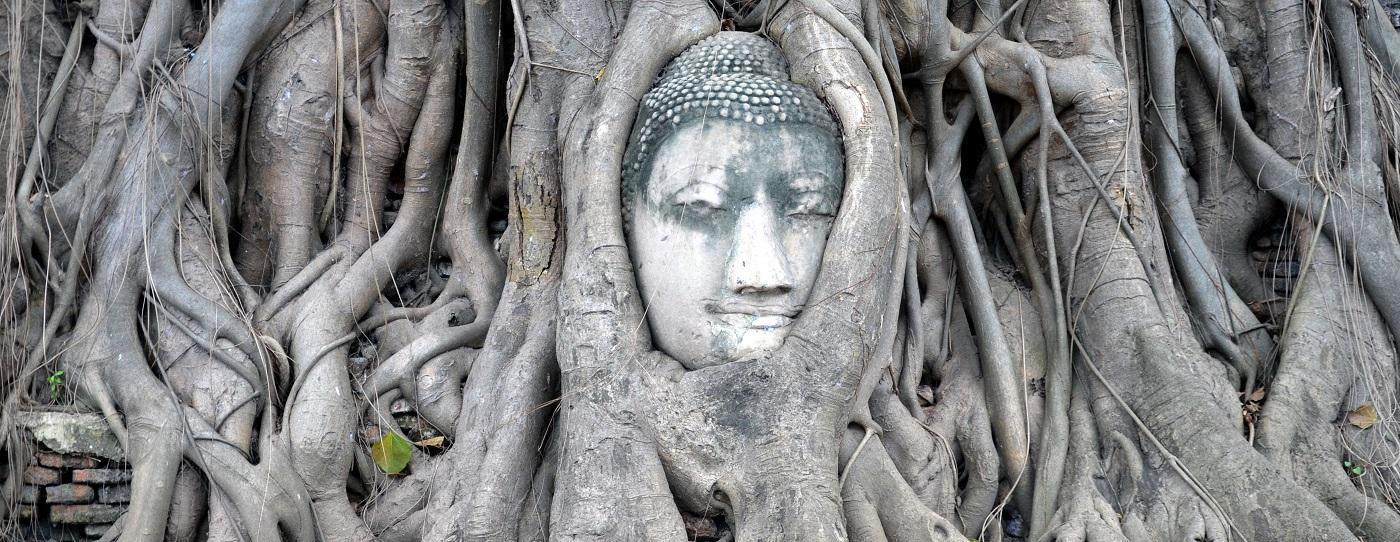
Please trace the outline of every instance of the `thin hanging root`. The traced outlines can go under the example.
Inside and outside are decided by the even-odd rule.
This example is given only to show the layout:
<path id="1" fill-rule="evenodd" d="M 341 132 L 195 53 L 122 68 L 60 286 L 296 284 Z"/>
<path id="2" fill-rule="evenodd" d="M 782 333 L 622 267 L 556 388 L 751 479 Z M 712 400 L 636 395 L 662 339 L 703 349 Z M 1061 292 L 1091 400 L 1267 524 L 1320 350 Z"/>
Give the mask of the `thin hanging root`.
<path id="1" fill-rule="evenodd" d="M 1046 155 L 1048 148 L 1047 126 L 1045 122 L 1038 123 L 1043 143 L 1036 169 L 1046 241 L 1048 272 L 1042 269 L 1032 236 L 1032 219 L 1025 211 L 1010 168 L 1009 160 L 991 104 L 983 70 L 976 58 L 967 58 L 961 65 L 963 74 L 969 81 L 972 91 L 970 99 L 976 106 L 999 186 L 1001 199 L 1012 224 L 1018 262 L 1025 267 L 1039 309 L 1042 313 L 1041 326 L 1049 360 L 1046 376 L 1046 404 L 1044 415 L 1045 435 L 1064 435 L 1068 431 L 1069 387 L 1071 368 L 1067 344 L 1064 339 L 1067 327 L 1065 320 L 1054 241 L 1049 207 L 1048 190 L 1043 187 L 1046 176 Z M 1034 486 L 1023 486 L 1022 495 L 1033 492 L 1029 503 L 1022 501 L 1022 507 L 1030 506 L 1033 533 L 1039 532 L 1055 510 L 1068 442 L 1062 438 L 1051 436 L 1047 443 L 1042 443 Z M 1041 107 L 1038 115 L 1054 117 L 1053 103 L 1048 107 Z"/>
<path id="2" fill-rule="evenodd" d="M 1004 23 L 1012 16 L 1020 12 L 1020 8 L 1025 4 L 1027 0 L 1017 0 L 1013 5 L 1006 9 L 996 21 L 959 50 L 952 52 L 951 57 L 939 63 L 944 66 L 945 75 L 957 66 L 961 65 L 964 60 L 974 53 L 984 40 L 998 32 Z"/>
<path id="3" fill-rule="evenodd" d="M 43 113 L 36 127 L 36 135 L 25 163 L 25 169 L 20 180 L 14 201 L 20 218 L 21 239 L 33 239 L 35 247 L 46 253 L 46 244 L 37 242 L 42 231 L 41 222 L 31 206 L 30 198 L 63 101 L 68 81 L 74 69 L 81 46 L 84 24 L 88 21 L 86 13 L 79 13 L 72 26 L 62 59 L 51 83 L 49 91 L 44 103 Z"/>
<path id="4" fill-rule="evenodd" d="M 856 448 L 842 469 L 842 473 L 839 479 L 839 486 L 844 488 L 847 479 L 851 471 L 852 464 L 856 461 L 867 444 L 875 434 L 874 428 L 868 426 L 862 426 L 863 431 L 863 435 Z"/>
<path id="5" fill-rule="evenodd" d="M 1016 421 L 1026 419 L 1025 406 L 1019 399 L 1022 394 L 1014 391 L 1021 387 L 1012 371 L 1010 352 L 997 315 L 986 274 L 985 265 L 961 182 L 941 173 L 944 168 L 954 171 L 956 153 L 970 125 L 974 106 L 971 100 L 965 100 L 960 104 L 954 124 L 948 125 L 939 118 L 931 117 L 929 123 L 929 145 L 936 152 L 930 159 L 925 179 L 930 194 L 946 194 L 946 201 L 933 211 L 946 226 L 950 244 L 957 264 L 957 284 L 961 285 L 967 310 L 975 328 L 988 393 L 997 399 L 987 402 L 994 419 L 991 430 L 1001 444 L 1000 455 L 1005 472 L 1016 477 L 1023 475 L 1028 465 L 1029 441 L 1023 424 Z M 928 93 L 929 108 L 941 107 L 937 93 Z M 1018 499 L 1029 501 L 1029 486 L 1019 486 Z M 952 318 L 944 318 L 945 327 Z"/>
<path id="6" fill-rule="evenodd" d="M 1051 312 L 1041 317 L 1053 321 L 1056 336 L 1046 343 L 1056 350 L 1050 357 L 1052 363 L 1047 368 L 1045 385 L 1047 397 L 1045 406 L 1046 430 L 1043 435 L 1057 427 L 1072 429 L 1070 417 L 1072 406 L 1073 367 L 1065 339 L 1068 329 L 1063 292 L 1061 288 L 1059 267 L 1048 183 L 1048 155 L 1050 144 L 1050 126 L 1058 124 L 1043 67 L 1038 62 L 1030 69 L 1035 85 L 1041 120 L 1041 142 L 1036 164 L 1036 187 L 1038 192 L 1050 286 Z M 1032 535 L 1042 532 L 1058 504 L 1065 471 L 1065 457 L 1070 448 L 1069 439 L 1060 434 L 1052 436 L 1054 444 L 1042 443 L 1044 457 L 1036 476 L 1035 501 L 1032 516 Z"/>

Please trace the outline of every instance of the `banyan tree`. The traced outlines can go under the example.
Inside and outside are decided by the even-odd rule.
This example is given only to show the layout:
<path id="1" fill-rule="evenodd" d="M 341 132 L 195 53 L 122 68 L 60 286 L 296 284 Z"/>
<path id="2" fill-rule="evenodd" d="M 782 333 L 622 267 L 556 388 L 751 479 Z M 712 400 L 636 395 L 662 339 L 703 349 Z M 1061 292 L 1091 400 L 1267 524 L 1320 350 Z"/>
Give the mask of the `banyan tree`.
<path id="1" fill-rule="evenodd" d="M 120 444 L 132 474 L 132 501 L 106 540 L 503 541 L 1400 540 L 1400 32 L 1400 5 L 1380 0 L 222 0 L 13 0 L 3 7 L 0 246 L 1 538 L 27 532 L 13 512 L 31 450 L 15 419 L 24 408 L 99 412 Z"/>

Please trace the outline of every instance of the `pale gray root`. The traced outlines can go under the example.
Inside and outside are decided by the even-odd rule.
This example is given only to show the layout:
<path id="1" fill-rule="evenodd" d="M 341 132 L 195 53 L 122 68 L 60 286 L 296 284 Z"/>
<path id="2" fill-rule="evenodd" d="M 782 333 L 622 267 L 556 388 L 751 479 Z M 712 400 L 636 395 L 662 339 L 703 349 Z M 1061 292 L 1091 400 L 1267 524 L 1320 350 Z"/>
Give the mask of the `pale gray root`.
<path id="1" fill-rule="evenodd" d="M 1284 350 L 1258 425 L 1258 441 L 1261 452 L 1320 498 L 1355 533 L 1371 541 L 1400 537 L 1400 515 L 1383 500 L 1390 495 L 1374 495 L 1353 483 L 1343 461 L 1351 461 L 1377 480 L 1389 466 L 1372 461 L 1394 453 L 1393 435 L 1382 425 L 1363 430 L 1343 423 L 1340 427 L 1333 423 L 1364 402 L 1371 403 L 1384 418 L 1394 411 L 1394 353 L 1377 311 L 1360 292 L 1347 265 L 1342 263 L 1338 249 L 1324 236 L 1317 235 L 1316 227 L 1301 221 L 1299 239 L 1306 266 L 1282 338 Z M 1381 436 L 1383 447 L 1366 447 L 1346 441 L 1364 436 Z"/>
<path id="2" fill-rule="evenodd" d="M 384 115 L 365 115 L 356 133 L 363 133 L 367 143 L 382 142 L 364 153 L 367 164 L 369 155 L 389 156 L 406 149 L 404 194 L 398 218 L 383 237 L 372 243 L 364 225 L 377 219 L 377 211 L 352 212 L 335 244 L 321 255 L 340 249 L 357 257 L 341 260 L 316 281 L 293 308 L 290 354 L 296 364 L 299 395 L 289 397 L 285 422 L 292 447 L 293 461 L 314 499 L 321 530 L 336 539 L 365 539 L 371 536 L 348 502 L 345 484 L 353 459 L 355 404 L 346 364 L 348 346 L 336 346 L 372 307 L 383 289 L 392 285 L 394 274 L 411 265 L 422 265 L 430 249 L 436 214 L 444 188 L 446 169 L 443 163 L 449 142 L 456 53 L 451 39 L 436 40 L 444 16 L 442 5 L 432 2 L 398 4 L 392 5 L 389 16 L 389 66 L 385 84 L 406 85 L 413 90 L 398 93 L 391 99 L 381 95 Z M 367 204 L 377 199 L 372 190 L 350 200 Z M 395 126 L 413 125 L 411 136 L 397 133 Z M 375 172 L 370 165 L 364 173 L 388 176 L 388 168 Z M 442 60 L 434 66 L 426 61 L 430 56 Z"/>
<path id="3" fill-rule="evenodd" d="M 927 334 L 935 343 L 926 346 L 923 360 L 933 378 L 934 386 L 930 391 L 934 403 L 911 418 L 901 411 L 891 410 L 884 395 L 876 394 L 875 420 L 888 430 L 882 438 L 896 465 L 926 506 L 959 526 L 963 535 L 978 539 L 996 538 L 1000 530 L 1000 518 L 996 515 L 1000 473 L 1000 450 L 994 446 L 987 410 L 988 400 L 980 377 L 978 360 L 983 358 L 972 336 L 962 302 L 954 298 L 954 265 L 941 229 L 930 222 L 921 237 L 920 264 L 927 288 L 923 305 Z M 960 463 L 967 469 L 967 483 L 960 500 L 958 494 Z M 1029 482 L 1007 475 L 1011 484 Z M 1022 337 L 1023 331 L 1010 331 L 1009 337 Z"/>
<path id="4" fill-rule="evenodd" d="M 1394 274 L 1400 270 L 1400 242 L 1384 204 L 1370 195 L 1385 193 L 1377 160 L 1380 144 L 1376 137 L 1374 111 L 1370 95 L 1371 81 L 1360 55 L 1356 16 L 1349 3 L 1335 3 L 1324 10 L 1329 28 L 1356 49 L 1339 60 L 1348 129 L 1345 137 L 1350 153 L 1345 165 L 1333 173 L 1338 177 L 1334 193 L 1314 185 L 1305 166 L 1291 162 L 1262 140 L 1244 118 L 1237 88 L 1218 44 L 1212 41 L 1200 16 L 1179 0 L 1170 0 L 1175 17 L 1198 69 L 1210 89 L 1219 97 L 1224 130 L 1236 138 L 1239 163 L 1273 195 L 1321 225 L 1326 233 L 1347 250 L 1349 260 L 1356 264 L 1367 292 L 1393 334 L 1400 330 L 1400 290 L 1379 286 L 1393 282 Z"/>
<path id="5" fill-rule="evenodd" d="M 1263 230 L 1275 220 L 1281 206 L 1278 201 L 1256 185 L 1233 160 L 1228 142 L 1220 132 L 1214 101 L 1195 71 L 1178 64 L 1177 70 L 1182 87 L 1179 105 L 1186 129 L 1182 134 L 1192 160 L 1188 165 L 1196 182 L 1196 198 L 1193 208 L 1202 236 L 1217 260 L 1221 271 L 1240 298 L 1257 314 L 1272 316 L 1282 311 L 1284 304 L 1275 291 L 1253 267 L 1251 253 L 1256 233 Z"/>
<path id="6" fill-rule="evenodd" d="M 238 68 L 263 37 L 259 30 L 284 24 L 296 4 L 252 1 L 231 3 L 214 19 L 208 34 L 211 40 L 202 61 L 188 67 L 174 89 L 163 90 L 150 103 L 145 123 L 135 123 L 131 130 L 133 144 L 109 193 L 111 201 L 99 207 L 85 208 L 83 213 L 98 213 L 105 209 L 115 210 L 84 244 L 92 244 L 93 258 L 114 264 L 98 268 L 91 277 L 83 305 L 74 328 L 75 345 L 63 358 L 89 397 L 111 396 L 124 414 L 123 445 L 133 467 L 133 495 L 121 540 L 157 540 L 165 531 L 179 458 L 187 448 L 182 424 L 175 421 L 181 411 L 169 389 L 151 373 L 136 328 L 137 308 L 145 282 L 132 278 L 145 276 L 145 232 L 154 227 L 172 225 L 178 210 L 201 173 L 191 149 L 178 137 L 176 126 L 183 120 L 213 137 L 224 115 L 223 101 L 231 90 Z M 174 95 L 190 109 L 176 110 Z M 173 250 L 169 244 L 155 246 L 155 250 Z"/>
<path id="7" fill-rule="evenodd" d="M 847 522 L 847 533 L 852 542 L 896 541 L 917 542 L 966 541 L 955 525 L 926 507 L 902 476 L 877 438 L 866 444 L 859 455 L 852 456 L 862 440 L 863 431 L 853 427 L 846 432 L 843 445 L 842 463 L 850 465 L 846 483 L 841 489 L 842 506 Z"/>
<path id="8" fill-rule="evenodd" d="M 59 241 L 70 246 L 62 282 L 56 289 L 52 314 L 47 316 L 38 347 L 30 351 L 21 373 L 30 373 L 37 370 L 57 334 L 60 325 L 66 322 L 70 310 L 80 309 L 78 269 L 85 263 L 89 249 L 89 237 L 93 236 L 101 217 L 98 209 L 108 205 L 107 195 L 112 183 L 107 180 L 117 163 L 126 136 L 142 92 L 140 87 L 159 47 L 163 47 L 172 32 L 172 20 L 162 20 L 145 25 L 142 32 L 141 46 L 131 63 L 125 67 L 102 112 L 99 129 L 100 144 L 90 151 L 74 178 L 53 194 L 32 194 L 31 187 L 19 186 L 16 191 L 15 204 L 33 207 L 53 217 L 45 217 L 60 232 L 73 232 L 71 237 L 49 235 L 50 242 Z M 0 409 L 0 426 L 10 427 L 12 414 L 23 390 L 20 382 L 6 392 L 5 408 Z M 171 19 L 181 19 L 185 9 L 180 2 L 161 2 L 158 6 L 171 14 Z M 40 245 L 39 236 L 47 232 L 35 224 L 23 224 L 24 211 L 21 216 L 25 237 L 34 237 L 34 245 Z M 0 433 L 1 446 L 9 433 Z M 27 248 L 28 242 L 22 242 L 21 249 Z"/>
<path id="9" fill-rule="evenodd" d="M 253 284 L 276 290 L 308 263 L 322 244 L 318 219 L 331 185 L 339 182 L 337 171 L 331 171 L 332 155 L 341 151 L 331 145 L 338 140 L 337 110 L 340 105 L 340 85 L 354 80 L 340 81 L 341 74 L 355 72 L 360 51 L 344 51 L 345 60 L 335 58 L 336 49 L 325 47 L 336 39 L 337 28 L 331 11 L 344 9 L 330 0 L 311 0 L 304 9 L 307 14 L 322 14 L 311 21 L 289 27 L 299 30 L 266 51 L 255 65 L 251 102 L 247 119 L 242 172 L 247 182 L 238 199 L 246 225 L 236 256 L 241 269 Z M 353 43 L 376 43 L 382 24 L 376 10 L 355 16 L 356 31 L 343 38 Z"/>
<path id="10" fill-rule="evenodd" d="M 607 70 L 577 118 L 560 119 L 563 208 L 567 247 L 559 305 L 558 356 L 561 375 L 561 399 L 558 418 L 559 461 L 549 527 L 551 541 L 678 539 L 683 537 L 682 526 L 657 449 L 637 419 L 643 410 L 634 398 L 621 392 L 623 384 L 644 385 L 659 357 L 658 353 L 635 360 L 646 329 L 640 324 L 642 311 L 622 237 L 619 175 L 623 149 L 639 100 L 666 62 L 688 46 L 718 30 L 718 22 L 705 4 L 692 2 L 663 3 L 642 0 L 633 4 Z M 620 286 L 628 289 L 620 297 L 613 291 Z"/>
<path id="11" fill-rule="evenodd" d="M 957 285 L 966 293 L 962 296 L 972 328 L 976 330 L 981 371 L 986 377 L 984 384 L 988 398 L 986 404 L 993 421 L 991 427 L 1000 445 L 997 449 L 1008 478 L 1013 479 L 1028 475 L 1029 442 L 1025 425 L 1024 395 L 1020 391 L 1025 384 L 1014 377 L 1016 365 L 1013 360 L 997 315 L 982 253 L 977 242 L 968 202 L 958 178 L 958 149 L 971 117 L 968 110 L 969 103 L 964 101 L 955 124 L 947 125 L 940 119 L 930 119 L 929 146 L 933 151 L 926 176 L 930 194 L 939 194 L 931 211 L 943 224 L 949 248 L 956 262 Z M 1023 507 L 1030 503 L 1030 484 L 1017 486 L 1017 494 Z M 929 110 L 943 107 L 939 102 L 930 101 Z M 945 325 L 953 315 L 944 315 Z M 931 98 L 942 93 L 932 93 Z"/>
<path id="12" fill-rule="evenodd" d="M 1096 183 L 1105 182 L 1115 204 L 1128 211 L 1127 227 L 1150 227 L 1155 222 L 1153 206 L 1144 196 L 1141 169 L 1132 153 L 1123 153 L 1133 142 L 1126 128 L 1132 122 L 1130 94 L 1109 44 L 1089 38 L 1093 33 L 1065 33 L 1066 26 L 1029 27 L 1026 34 L 1044 39 L 1045 54 L 1065 57 L 1046 60 L 1048 81 L 1055 97 L 1068 92 L 1074 113 L 1066 116 L 1065 129 L 1087 162 L 1090 172 L 1056 148 L 1050 164 L 1056 236 L 1063 269 L 1074 270 L 1066 279 L 1077 341 L 1083 344 L 1082 356 L 1100 370 L 1105 382 L 1117 390 L 1126 404 L 1095 406 L 1096 414 L 1115 406 L 1120 420 L 1125 405 L 1142 418 L 1143 427 L 1199 481 L 1199 490 L 1184 498 L 1183 505 L 1198 499 L 1223 505 L 1227 519 L 1249 539 L 1270 539 L 1297 529 L 1313 529 L 1344 538 L 1351 534 L 1319 503 L 1257 458 L 1239 434 L 1233 386 L 1224 384 L 1225 372 L 1200 352 L 1172 301 L 1158 298 L 1152 284 L 1154 270 L 1143 266 L 1143 254 L 1124 239 L 1118 219 L 1102 209 Z M 1054 4 L 1057 15 L 1089 28 L 1109 28 L 1108 15 L 1089 1 L 1068 1 Z M 1098 426 L 1102 435 L 1131 434 L 1137 429 L 1120 421 Z M 1245 496 L 1261 492 L 1298 497 L 1257 503 Z M 1097 59 L 1088 79 L 1078 70 L 1059 71 L 1088 59 Z M 1004 87 L 1015 80 L 999 81 L 991 77 L 989 87 Z M 1070 532 L 1089 529 L 1082 522 Z M 1251 520 L 1266 515 L 1272 523 Z M 1070 79 L 1068 74 L 1078 72 L 1079 80 Z M 1086 219 L 1084 208 L 1094 208 Z"/>
<path id="13" fill-rule="evenodd" d="M 540 451 L 553 410 L 551 400 L 558 392 L 554 344 L 557 289 L 563 266 L 558 134 L 578 110 L 593 81 L 565 73 L 535 68 L 523 54 L 516 60 L 506 92 L 507 152 L 510 167 L 496 172 L 506 183 L 511 225 L 501 241 L 507 255 L 504 269 L 472 244 L 484 244 L 485 199 L 492 155 L 484 130 L 470 141 L 464 138 L 457 179 L 463 197 L 473 198 L 449 212 L 444 227 L 459 233 L 450 249 L 456 262 L 472 265 L 475 284 L 468 287 L 468 296 L 488 295 L 489 310 L 477 322 L 491 327 L 464 386 L 453 447 L 446 455 L 458 475 L 435 481 L 423 534 L 428 540 L 456 536 L 466 540 L 515 539 L 541 457 Z M 615 8 L 590 2 L 554 4 L 534 3 L 516 4 L 517 38 L 550 44 L 543 59 L 552 65 L 602 66 L 603 58 L 588 57 L 588 51 L 608 50 L 612 36 L 606 16 Z M 492 41 L 501 6 L 478 5 L 469 9 L 468 71 L 493 71 L 498 66 L 489 53 L 501 45 Z M 465 123 L 482 124 L 499 116 L 483 87 L 473 87 Z M 522 11 L 535 20 L 552 19 L 561 23 L 532 26 L 528 33 L 519 35 Z M 566 13 L 589 13 L 587 17 L 562 16 Z"/>
<path id="14" fill-rule="evenodd" d="M 1084 374 L 1077 377 L 1072 392 L 1070 415 L 1069 457 L 1059 499 L 1059 507 L 1048 523 L 1048 531 L 1038 540 L 1051 540 L 1059 542 L 1091 541 L 1095 542 L 1128 541 L 1119 525 L 1119 515 L 1109 503 L 1108 498 L 1096 487 L 1095 478 L 1099 477 L 1102 467 L 1099 462 L 1098 443 L 1093 415 L 1089 407 L 1088 387 L 1083 384 Z M 1177 537 L 1183 540 L 1199 540 L 1194 537 Z"/>
<path id="15" fill-rule="evenodd" d="M 109 0 L 76 27 L 71 79 L 49 90 L 54 107 L 31 107 L 64 48 L 56 44 L 3 90 L 29 92 L 3 136 L 24 156 L 38 110 L 58 114 L 44 163 L 18 193 L 19 249 L 0 247 L 0 260 L 39 276 L 1 298 L 29 305 L 12 334 L 40 347 L 0 378 L 32 373 L 57 351 L 83 402 L 100 407 L 132 458 L 136 477 L 131 512 L 107 537 L 125 540 L 568 540 L 681 539 L 695 515 L 723 516 L 736 540 L 1000 540 L 1011 517 L 1029 520 L 1036 540 L 1400 539 L 1394 344 L 1400 291 L 1389 287 L 1400 253 L 1389 208 L 1396 184 L 1394 83 L 1400 40 L 1373 0 L 1157 0 L 1145 5 L 1104 0 L 701 3 L 697 0 L 436 3 L 419 0 L 341 4 L 316 0 L 289 26 L 293 4 L 240 0 L 220 7 L 201 48 L 186 52 L 208 16 L 172 0 Z M 842 120 L 850 182 L 813 299 L 784 348 L 766 358 L 688 372 L 652 349 L 621 231 L 616 172 L 637 104 L 661 66 L 686 46 L 729 24 L 766 33 L 788 52 L 794 78 L 815 88 Z M 379 472 L 357 434 L 362 409 L 392 431 L 388 402 L 402 396 L 448 437 L 445 454 L 415 453 L 407 476 Z M 1302 276 L 1282 300 L 1254 269 L 1253 242 L 1291 206 Z M 1241 411 L 1236 387 L 1278 353 L 1277 374 L 1259 373 L 1264 412 Z M 356 338 L 378 349 L 360 392 L 346 367 Z M 427 267 L 431 303 L 388 293 Z M 226 187 L 232 122 L 241 115 L 244 138 Z M 1365 402 L 1377 409 L 1381 423 L 1362 429 L 1346 421 Z M 506 234 L 495 242 L 488 224 L 499 201 L 508 203 Z M 238 112 L 234 78 L 251 90 Z M 913 222 L 898 214 L 908 188 Z M 981 140 L 963 143 L 975 119 Z"/>
<path id="16" fill-rule="evenodd" d="M 975 58 L 964 55 L 977 46 L 971 43 L 954 44 L 955 34 L 961 34 L 945 17 L 947 6 L 935 3 L 931 7 L 929 32 L 921 49 L 922 59 L 921 75 L 926 87 L 927 132 L 929 157 L 926 179 L 932 199 L 932 211 L 944 224 L 956 259 L 959 284 L 967 293 L 964 297 L 978 342 L 994 435 L 1001 444 L 998 448 L 1007 477 L 1013 479 L 1029 474 L 1029 445 L 1022 390 L 1025 382 L 1014 379 L 1015 367 L 998 320 L 986 276 L 982 252 L 977 243 L 968 200 L 959 178 L 961 143 L 968 129 L 970 105 L 976 110 L 993 157 L 1002 149 L 989 103 L 978 95 L 965 99 L 954 122 L 950 125 L 942 117 L 945 78 L 956 71 L 974 78 L 981 74 Z M 1018 227 L 1018 249 L 1043 312 L 1053 312 L 1049 287 L 1028 242 L 1029 228 L 1018 202 L 1008 207 Z M 1045 342 L 1051 344 L 1064 334 L 1055 331 L 1056 319 L 1042 320 Z M 1020 506 L 1029 507 L 1032 495 L 1029 484 L 1015 486 Z M 1001 182 L 1010 183 L 1009 168 L 999 168 Z M 984 36 L 991 36 L 991 28 Z"/>
<path id="17" fill-rule="evenodd" d="M 267 393 L 267 376 L 258 370 L 251 359 L 225 341 L 196 341 L 190 334 L 193 329 L 210 329 L 182 314 L 160 310 L 155 320 L 153 341 L 157 360 L 162 366 L 162 375 L 182 404 L 189 405 L 226 440 L 246 452 L 252 443 L 256 414 Z M 208 217 L 198 203 L 191 200 L 182 214 L 176 241 L 170 246 L 180 259 L 151 257 L 151 261 L 178 265 L 178 276 L 161 279 L 185 283 L 210 302 L 230 306 L 236 303 L 221 286 L 222 263 L 217 254 L 214 240 L 208 236 Z M 207 518 L 208 528 L 203 536 L 213 540 L 235 540 L 237 516 L 231 518 L 223 499 L 206 488 L 203 473 L 187 464 L 180 470 L 167 540 L 192 540 Z M 151 296 L 147 299 L 156 304 L 164 303 L 159 297 Z M 221 351 L 216 353 L 205 349 L 210 346 Z M 180 319 L 182 324 L 171 323 L 170 319 Z"/>
<path id="18" fill-rule="evenodd" d="M 838 440 L 852 414 L 844 403 L 854 397 L 877 341 L 880 316 L 889 303 L 890 277 L 870 276 L 868 269 L 892 266 L 896 218 L 887 203 L 900 195 L 893 169 L 892 129 L 861 55 L 820 17 L 795 2 L 779 10 L 769 28 L 789 59 L 796 80 L 813 88 L 830 103 L 843 127 L 848 172 L 842 210 L 831 232 L 813 298 L 821 300 L 804 311 L 783 348 L 764 358 L 685 372 L 676 361 L 651 350 L 622 235 L 618 179 L 623 145 L 637 101 L 661 66 L 679 50 L 713 31 L 715 22 L 704 5 L 667 6 L 667 17 L 693 17 L 679 26 L 691 32 L 666 36 L 665 46 L 650 32 L 659 4 L 637 3 L 593 103 L 591 118 L 581 118 L 565 139 L 564 184 L 569 243 L 562 291 L 559 345 L 564 400 L 561 406 L 562 455 L 555 490 L 551 536 L 559 540 L 596 539 L 606 531 L 633 537 L 678 532 L 680 519 L 669 495 L 689 510 L 718 510 L 728 517 L 737 540 L 764 540 L 785 537 L 809 540 L 846 540 L 845 523 L 838 496 Z M 632 481 L 625 488 L 596 482 L 601 470 Z M 713 429 L 699 433 L 685 429 L 698 422 Z M 626 458 L 627 472 L 618 471 L 618 458 Z M 776 437 L 755 440 L 758 431 Z"/>
<path id="19" fill-rule="evenodd" d="M 1194 183 L 1178 150 L 1185 147 L 1179 127 L 1176 62 L 1180 45 L 1166 0 L 1149 0 L 1142 5 L 1146 39 L 1153 45 L 1145 50 L 1150 97 L 1154 104 L 1145 111 L 1149 145 L 1157 161 L 1151 172 L 1156 198 L 1163 211 L 1163 231 L 1175 276 L 1182 286 L 1188 305 L 1196 317 L 1194 321 L 1203 345 L 1216 352 L 1239 373 L 1242 393 L 1252 393 L 1258 375 L 1273 347 L 1272 341 L 1229 283 L 1202 235 L 1187 188 Z"/>

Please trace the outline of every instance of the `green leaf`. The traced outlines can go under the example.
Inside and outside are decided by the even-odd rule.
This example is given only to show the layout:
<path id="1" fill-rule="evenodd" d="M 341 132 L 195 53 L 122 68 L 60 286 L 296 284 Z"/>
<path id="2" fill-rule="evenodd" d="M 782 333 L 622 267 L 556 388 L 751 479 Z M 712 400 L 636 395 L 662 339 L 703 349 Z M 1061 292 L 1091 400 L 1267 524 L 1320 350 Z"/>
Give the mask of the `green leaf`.
<path id="1" fill-rule="evenodd" d="M 1355 475 L 1361 475 L 1364 471 L 1363 467 L 1357 466 L 1351 469 L 1352 473 Z"/>
<path id="2" fill-rule="evenodd" d="M 412 453 L 412 445 L 406 440 L 393 432 L 389 432 L 384 435 L 371 446 L 371 455 L 373 460 L 382 471 L 389 475 L 399 474 L 409 464 Z"/>

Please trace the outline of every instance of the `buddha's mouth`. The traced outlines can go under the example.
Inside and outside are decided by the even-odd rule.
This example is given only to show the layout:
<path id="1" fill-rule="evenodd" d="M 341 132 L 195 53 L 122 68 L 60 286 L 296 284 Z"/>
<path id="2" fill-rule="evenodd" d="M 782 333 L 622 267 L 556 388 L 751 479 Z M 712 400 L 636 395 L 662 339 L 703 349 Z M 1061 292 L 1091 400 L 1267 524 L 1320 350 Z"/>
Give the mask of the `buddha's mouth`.
<path id="1" fill-rule="evenodd" d="M 780 315 L 749 315 L 747 325 L 750 329 L 769 330 L 784 328 L 791 324 L 793 318 Z"/>
<path id="2" fill-rule="evenodd" d="M 764 305 L 741 302 L 718 302 L 706 304 L 707 311 L 718 316 L 726 322 L 734 326 L 756 330 L 774 330 L 789 327 L 802 308 L 789 305 Z"/>

